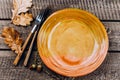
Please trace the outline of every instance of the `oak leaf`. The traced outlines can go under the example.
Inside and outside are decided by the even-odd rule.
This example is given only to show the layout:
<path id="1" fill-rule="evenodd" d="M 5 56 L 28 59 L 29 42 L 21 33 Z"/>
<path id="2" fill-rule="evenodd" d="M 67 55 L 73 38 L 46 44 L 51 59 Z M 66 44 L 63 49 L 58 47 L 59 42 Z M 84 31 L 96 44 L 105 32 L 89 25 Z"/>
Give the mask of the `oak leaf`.
<path id="1" fill-rule="evenodd" d="M 19 18 L 23 18 L 23 13 L 25 13 L 24 16 L 27 13 L 27 14 L 32 15 L 32 14 L 30 14 L 27 12 L 32 5 L 32 0 L 13 0 L 12 20 L 13 24 L 16 23 L 16 20 L 23 20 L 23 19 L 19 19 Z M 22 24 L 21 24 L 21 21 L 20 22 L 19 24 L 18 21 L 17 21 L 17 24 L 14 25 L 22 25 L 22 26 L 27 26 L 27 25 L 30 25 L 30 23 L 33 20 L 33 17 L 31 16 L 31 17 L 25 17 L 24 19 L 27 18 L 27 19 L 30 18 L 30 19 L 27 21 L 27 23 L 26 22 L 24 22 L 24 25 L 23 25 L 23 21 L 22 21 Z M 29 24 L 28 23 L 29 22 Z M 22 16 L 22 17 L 21 16 Z M 31 18 L 32 18 L 32 19 Z M 26 24 L 26 25 L 25 25 Z"/>
<path id="2" fill-rule="evenodd" d="M 23 12 L 22 14 L 15 16 L 15 18 L 13 20 L 13 24 L 18 25 L 26 26 L 29 25 L 32 20 L 33 20 L 32 15 L 32 14 L 25 13 L 25 15 Z"/>
<path id="3" fill-rule="evenodd" d="M 16 51 L 14 52 L 18 54 L 21 53 L 22 47 L 21 49 L 22 43 L 22 39 L 20 37 L 19 31 L 18 33 L 14 28 L 10 27 L 4 27 L 2 31 L 2 34 L 1 34 L 4 39 L 4 42 L 14 51 Z"/>

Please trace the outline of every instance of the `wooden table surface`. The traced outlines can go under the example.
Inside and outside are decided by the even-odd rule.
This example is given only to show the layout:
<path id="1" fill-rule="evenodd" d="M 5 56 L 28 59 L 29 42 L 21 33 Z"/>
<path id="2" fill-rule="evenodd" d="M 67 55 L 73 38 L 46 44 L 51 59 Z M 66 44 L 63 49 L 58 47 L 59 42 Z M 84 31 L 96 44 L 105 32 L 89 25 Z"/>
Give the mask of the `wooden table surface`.
<path id="1" fill-rule="evenodd" d="M 10 50 L 10 49 L 4 42 L 2 37 L 0 37 L 0 80 L 120 80 L 120 0 L 33 0 L 33 5 L 34 5 L 31 11 L 32 11 L 34 17 L 39 13 L 41 9 L 45 8 L 47 6 L 52 6 L 52 10 L 55 11 L 60 9 L 72 7 L 73 8 L 79 8 L 90 12 L 97 16 L 102 22 L 105 26 L 105 27 L 110 29 L 111 33 L 109 35 L 108 33 L 109 39 L 109 49 L 108 54 L 105 60 L 101 66 L 96 70 L 90 74 L 82 77 L 72 78 L 65 77 L 57 74 L 51 71 L 45 66 L 43 66 L 43 70 L 40 74 L 36 71 L 32 71 L 22 65 L 22 61 L 16 68 L 13 64 L 13 62 L 15 58 L 16 54 Z M 20 32 L 21 35 L 24 40 L 25 40 L 28 34 L 32 28 L 31 26 L 25 27 L 19 27 L 14 25 L 10 23 L 10 21 L 12 14 L 11 10 L 12 8 L 12 0 L 0 0 L 0 33 L 1 35 L 1 31 L 4 26 L 9 26 L 13 27 Z M 34 54 L 37 53 L 37 49 L 35 48 L 34 48 L 32 54 L 33 54 L 30 60 L 30 64 L 33 62 Z M 39 56 L 38 59 L 40 59 Z"/>

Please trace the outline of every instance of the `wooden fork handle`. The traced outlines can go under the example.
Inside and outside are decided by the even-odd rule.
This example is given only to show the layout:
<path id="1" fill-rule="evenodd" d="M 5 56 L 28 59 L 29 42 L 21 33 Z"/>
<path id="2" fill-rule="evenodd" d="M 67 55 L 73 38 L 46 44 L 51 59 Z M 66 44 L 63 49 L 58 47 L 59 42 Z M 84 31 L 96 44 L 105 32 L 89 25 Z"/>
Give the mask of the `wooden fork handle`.
<path id="1" fill-rule="evenodd" d="M 19 53 L 18 54 L 15 59 L 13 63 L 15 65 L 17 65 L 25 49 L 32 35 L 32 33 L 30 33 L 27 38 L 24 44 L 23 43 L 22 51 Z"/>
<path id="2" fill-rule="evenodd" d="M 20 60 L 21 55 L 19 54 L 18 54 L 15 59 L 13 63 L 15 66 L 17 65 L 19 60 Z"/>

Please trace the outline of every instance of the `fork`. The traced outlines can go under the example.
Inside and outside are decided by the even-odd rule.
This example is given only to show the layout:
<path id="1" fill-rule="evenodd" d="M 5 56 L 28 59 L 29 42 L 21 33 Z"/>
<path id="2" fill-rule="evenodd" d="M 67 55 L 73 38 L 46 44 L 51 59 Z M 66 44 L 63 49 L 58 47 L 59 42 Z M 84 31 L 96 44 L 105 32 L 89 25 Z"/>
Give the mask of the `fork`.
<path id="1" fill-rule="evenodd" d="M 21 53 L 20 53 L 16 57 L 13 63 L 14 65 L 17 65 L 25 49 L 25 50 L 27 45 L 32 36 L 33 35 L 33 38 L 29 50 L 28 50 L 28 53 L 25 59 L 25 61 L 24 61 L 24 66 L 26 66 L 27 65 L 27 61 L 28 61 L 32 48 L 34 41 L 35 40 L 36 36 L 42 24 L 47 17 L 47 15 L 49 11 L 49 8 L 48 7 L 45 9 L 41 11 L 41 13 L 36 17 L 36 19 L 35 19 L 35 24 L 32 29 L 31 32 L 29 34 L 26 40 L 25 40 L 25 43 L 23 44 Z M 34 35 L 33 34 L 34 34 Z"/>

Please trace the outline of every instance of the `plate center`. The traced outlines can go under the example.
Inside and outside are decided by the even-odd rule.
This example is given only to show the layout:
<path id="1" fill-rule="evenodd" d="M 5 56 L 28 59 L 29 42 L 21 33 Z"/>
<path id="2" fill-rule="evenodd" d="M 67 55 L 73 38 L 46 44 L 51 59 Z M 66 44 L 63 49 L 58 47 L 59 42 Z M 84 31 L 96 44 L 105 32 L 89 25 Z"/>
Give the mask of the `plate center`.
<path id="1" fill-rule="evenodd" d="M 90 56 L 92 53 L 94 46 L 94 39 L 91 31 L 88 26 L 84 23 L 79 21 L 80 20 L 74 19 L 65 19 L 59 22 L 59 23 L 55 25 L 51 32 L 49 36 L 48 46 L 49 50 L 52 55 L 60 55 L 60 56 L 65 62 L 70 63 L 76 63 L 80 62 L 84 59 Z"/>

